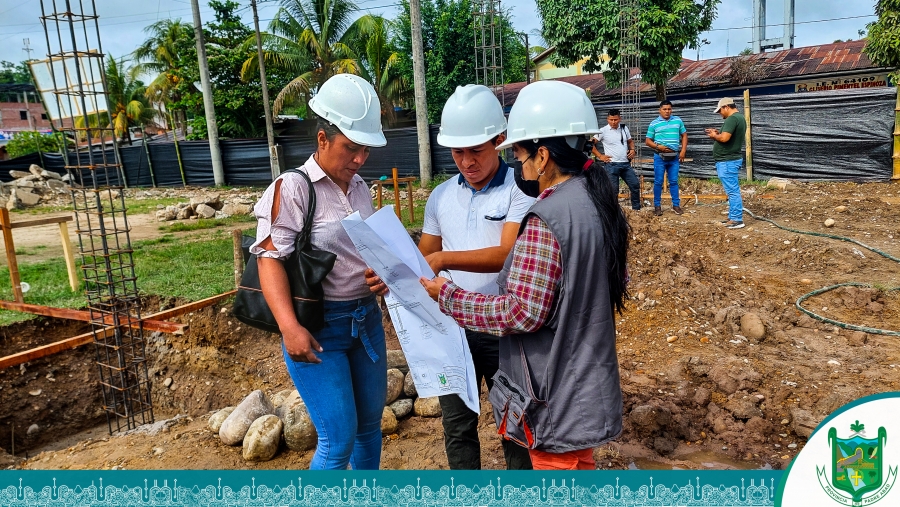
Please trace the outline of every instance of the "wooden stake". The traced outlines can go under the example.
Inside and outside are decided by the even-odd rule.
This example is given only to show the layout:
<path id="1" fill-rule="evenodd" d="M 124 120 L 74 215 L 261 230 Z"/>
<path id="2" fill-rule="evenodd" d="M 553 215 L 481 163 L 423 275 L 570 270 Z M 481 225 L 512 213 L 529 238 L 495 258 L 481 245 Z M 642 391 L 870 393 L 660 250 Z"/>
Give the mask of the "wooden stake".
<path id="1" fill-rule="evenodd" d="M 242 245 L 242 232 L 239 228 L 232 231 L 233 241 L 234 271 L 235 287 L 239 287 L 244 267 Z"/>
<path id="2" fill-rule="evenodd" d="M 77 292 L 79 282 L 76 267 L 74 254 L 68 232 L 67 222 L 60 222 L 59 227 L 62 245 L 64 252 L 64 257 L 66 264 L 69 281 L 72 292 Z"/>
<path id="3" fill-rule="evenodd" d="M 401 218 L 400 205 L 398 174 L 398 170 L 395 166 L 392 170 L 392 177 L 394 192 L 394 196 L 395 212 L 399 220 Z"/>
<path id="4" fill-rule="evenodd" d="M 14 302 L 0 300 L 0 308 L 7 310 L 27 313 L 57 318 L 87 322 L 93 322 L 91 312 L 86 311 Z M 143 329 L 151 331 L 159 331 L 176 334 L 182 334 L 187 325 L 146 318 L 139 320 L 131 320 L 131 328 L 139 328 L 141 321 L 143 324 Z M 110 325 L 114 324 L 112 316 L 108 315 L 103 318 L 103 324 Z"/>
<path id="5" fill-rule="evenodd" d="M 414 212 L 414 202 L 412 182 L 407 180 L 406 185 L 408 195 L 409 209 L 409 215 L 411 223 L 415 221 Z"/>
<path id="6" fill-rule="evenodd" d="M 748 182 L 753 180 L 752 153 L 751 142 L 752 138 L 751 131 L 751 120 L 750 97 L 749 89 L 745 89 L 743 94 L 744 102 L 744 114 L 746 122 L 746 131 L 745 135 L 746 149 L 746 174 Z"/>
<path id="7" fill-rule="evenodd" d="M 895 122 L 893 136 L 892 172 L 891 180 L 900 180 L 900 87 L 897 87 L 897 96 L 895 108 Z"/>
<path id="8" fill-rule="evenodd" d="M 9 272 L 13 290 L 14 300 L 20 303 L 24 302 L 17 262 L 14 243 L 12 233 L 11 223 L 8 210 L 5 208 L 0 208 L 0 227 L 2 230 L 8 265 Z"/>

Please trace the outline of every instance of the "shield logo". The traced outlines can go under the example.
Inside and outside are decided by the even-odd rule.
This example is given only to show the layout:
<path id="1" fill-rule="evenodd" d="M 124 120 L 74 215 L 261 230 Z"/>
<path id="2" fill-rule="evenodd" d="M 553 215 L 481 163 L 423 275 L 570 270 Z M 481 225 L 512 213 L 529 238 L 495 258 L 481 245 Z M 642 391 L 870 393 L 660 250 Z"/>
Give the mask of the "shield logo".
<path id="1" fill-rule="evenodd" d="M 836 428 L 830 428 L 828 434 L 828 441 L 832 451 L 831 466 L 832 470 L 831 481 L 832 486 L 851 495 L 854 503 L 860 502 L 865 494 L 878 490 L 883 485 L 883 450 L 886 439 L 886 432 L 884 427 L 879 427 L 876 438 L 867 438 L 865 434 L 865 425 L 857 422 L 850 427 L 852 432 L 850 438 L 838 438 Z"/>

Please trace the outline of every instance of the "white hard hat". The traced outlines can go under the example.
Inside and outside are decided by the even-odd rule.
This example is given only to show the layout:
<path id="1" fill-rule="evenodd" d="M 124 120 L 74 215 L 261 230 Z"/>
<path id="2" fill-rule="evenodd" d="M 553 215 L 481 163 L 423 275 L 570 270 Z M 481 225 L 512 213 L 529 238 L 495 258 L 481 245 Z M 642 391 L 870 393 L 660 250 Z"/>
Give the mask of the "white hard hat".
<path id="1" fill-rule="evenodd" d="M 493 92 L 488 88 L 482 85 L 467 85 L 457 87 L 454 93 L 449 97 L 442 111 L 441 123 L 437 139 L 439 145 L 451 148 L 466 148 L 480 145 L 492 139 L 506 130 L 507 123 L 501 105 Z"/>
<path id="2" fill-rule="evenodd" d="M 549 80 L 536 82 L 523 87 L 509 113 L 507 140 L 496 149 L 504 149 L 520 141 L 554 137 L 572 137 L 568 145 L 573 146 L 576 137 L 599 133 L 600 131 L 594 107 L 582 88 L 562 81 Z"/>
<path id="3" fill-rule="evenodd" d="M 321 118 L 337 126 L 342 133 L 353 142 L 361 145 L 376 147 L 385 146 L 387 143 L 382 131 L 380 102 L 372 85 L 361 77 L 350 74 L 337 74 L 328 79 L 309 102 L 310 108 Z"/>

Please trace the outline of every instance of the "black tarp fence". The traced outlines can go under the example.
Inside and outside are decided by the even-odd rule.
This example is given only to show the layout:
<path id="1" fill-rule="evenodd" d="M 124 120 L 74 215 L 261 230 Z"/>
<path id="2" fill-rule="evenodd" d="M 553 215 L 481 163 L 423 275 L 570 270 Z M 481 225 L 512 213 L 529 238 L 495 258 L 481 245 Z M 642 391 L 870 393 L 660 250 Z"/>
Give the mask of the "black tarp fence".
<path id="1" fill-rule="evenodd" d="M 892 176 L 891 154 L 896 92 L 895 88 L 883 88 L 759 96 L 751 96 L 752 146 L 754 179 L 767 179 L 775 176 L 803 180 L 886 181 Z M 706 127 L 720 128 L 723 119 L 714 112 L 715 100 L 674 101 L 674 113 L 684 120 L 688 135 L 687 157 L 694 160 L 682 165 L 681 174 L 691 177 L 716 177 L 711 141 L 703 132 Z M 150 162 L 156 186 L 181 186 L 183 182 L 174 143 L 151 143 L 146 146 L 137 143 L 119 146 L 128 186 L 151 187 Z M 227 186 L 267 185 L 271 180 L 266 139 L 231 139 L 220 141 Z M 385 130 L 388 146 L 373 149 L 360 173 L 367 181 L 390 175 L 394 166 L 402 176 L 419 176 L 419 164 L 416 128 Z M 190 186 L 210 186 L 214 184 L 208 143 L 204 141 L 180 141 L 179 146 L 186 183 Z M 278 137 L 288 168 L 302 165 L 316 148 L 314 137 Z M 437 126 L 432 124 L 430 131 L 433 169 L 436 174 L 457 172 L 450 151 L 436 143 Z M 31 164 L 42 164 L 38 153 L 0 162 L 0 181 L 11 181 L 10 170 L 27 171 Z M 657 103 L 647 103 L 641 106 L 642 132 L 632 131 L 636 143 L 643 143 L 647 126 L 658 114 Z M 63 158 L 60 154 L 44 153 L 43 168 L 65 174 Z M 600 125 L 606 124 L 606 112 L 619 104 L 598 104 L 596 108 Z M 734 97 L 740 111 L 744 110 L 742 97 Z M 651 158 L 651 150 L 645 147 L 641 156 Z M 82 163 L 86 163 L 87 153 L 80 153 Z M 653 174 L 649 163 L 643 173 Z M 113 154 L 110 148 L 105 156 L 112 160 Z M 74 164 L 75 155 L 70 152 L 69 156 Z M 103 158 L 97 151 L 95 160 Z M 120 184 L 117 177 L 110 183 Z"/>

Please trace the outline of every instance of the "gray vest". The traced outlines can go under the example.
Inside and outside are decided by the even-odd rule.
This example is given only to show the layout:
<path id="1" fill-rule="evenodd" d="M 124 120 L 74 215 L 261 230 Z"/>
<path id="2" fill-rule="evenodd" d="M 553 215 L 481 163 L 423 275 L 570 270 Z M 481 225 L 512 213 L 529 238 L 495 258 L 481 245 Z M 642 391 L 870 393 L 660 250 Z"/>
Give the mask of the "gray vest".
<path id="1" fill-rule="evenodd" d="M 575 177 L 558 186 L 551 196 L 535 203 L 528 214 L 535 214 L 549 227 L 560 246 L 563 274 L 550 316 L 544 326 L 535 332 L 504 337 L 500 339 L 499 366 L 490 395 L 498 430 L 507 437 L 527 447 L 555 453 L 591 448 L 617 437 L 621 433 L 623 405 L 616 349 L 614 313 L 609 297 L 602 228 L 582 177 Z M 511 252 L 497 279 L 504 294 L 513 255 Z"/>

